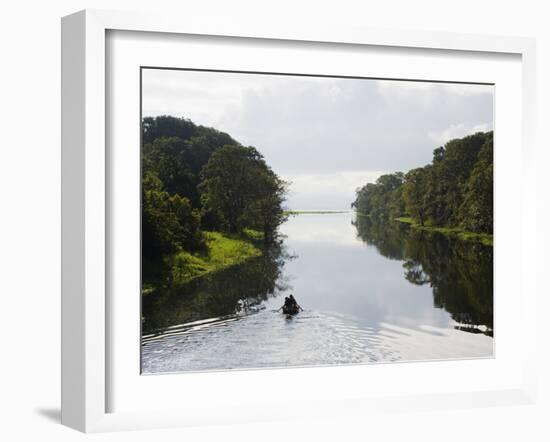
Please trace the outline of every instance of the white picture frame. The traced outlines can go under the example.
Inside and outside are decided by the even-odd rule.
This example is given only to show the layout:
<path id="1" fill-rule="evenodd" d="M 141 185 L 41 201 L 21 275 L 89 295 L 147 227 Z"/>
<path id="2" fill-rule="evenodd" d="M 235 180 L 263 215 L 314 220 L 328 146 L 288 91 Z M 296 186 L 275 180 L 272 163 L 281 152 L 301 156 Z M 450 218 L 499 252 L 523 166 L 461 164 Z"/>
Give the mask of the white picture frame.
<path id="1" fill-rule="evenodd" d="M 291 416 L 314 417 L 342 414 L 357 415 L 376 410 L 393 411 L 530 403 L 534 401 L 536 387 L 535 376 L 534 340 L 536 307 L 535 269 L 523 264 L 517 284 L 521 289 L 521 307 L 529 320 L 522 332 L 525 345 L 521 357 L 521 371 L 509 384 L 485 389 L 480 385 L 451 394 L 444 387 L 421 394 L 409 392 L 370 396 L 360 392 L 352 397 L 337 392 L 309 399 L 309 406 L 282 410 L 277 406 L 255 407 L 253 396 L 241 399 L 235 410 L 215 410 L 213 403 L 197 408 L 192 412 L 181 407 L 113 411 L 109 405 L 109 393 L 113 387 L 109 374 L 114 359 L 108 337 L 113 318 L 108 297 L 109 277 L 109 244 L 112 232 L 108 227 L 112 201 L 109 193 L 108 134 L 106 124 L 109 118 L 106 34 L 111 31 L 130 32 L 136 31 L 178 35 L 232 37 L 283 41 L 287 44 L 306 42 L 313 44 L 365 45 L 386 48 L 419 49 L 475 53 L 479 58 L 486 54 L 507 54 L 521 58 L 521 117 L 521 149 L 517 152 L 522 161 L 523 187 L 521 191 L 521 232 L 516 244 L 521 250 L 521 263 L 525 264 L 525 256 L 535 250 L 535 178 L 534 171 L 535 45 L 533 39 L 408 31 L 394 31 L 333 26 L 308 25 L 298 28 L 283 23 L 211 23 L 206 20 L 118 12 L 87 10 L 63 18 L 62 25 L 62 357 L 62 423 L 85 432 L 281 419 Z M 289 377 L 297 368 L 274 373 L 240 372 L 230 374 L 235 377 L 252 376 Z M 198 382 L 222 384 L 228 377 L 223 373 L 210 373 L 208 378 L 193 378 Z M 330 379 L 340 367 L 334 367 L 322 372 Z M 174 377 L 165 376 L 162 384 L 169 387 Z M 410 373 L 422 371 L 424 366 L 417 364 Z M 384 364 L 378 370 L 395 370 Z M 353 367 L 356 374 L 362 367 Z"/>

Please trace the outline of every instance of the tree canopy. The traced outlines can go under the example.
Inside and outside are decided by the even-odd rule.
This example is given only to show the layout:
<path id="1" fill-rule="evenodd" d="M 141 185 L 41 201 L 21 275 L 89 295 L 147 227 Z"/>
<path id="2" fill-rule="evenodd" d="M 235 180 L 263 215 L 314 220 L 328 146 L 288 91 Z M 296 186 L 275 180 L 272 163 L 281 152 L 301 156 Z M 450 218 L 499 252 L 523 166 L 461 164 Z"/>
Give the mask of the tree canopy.
<path id="1" fill-rule="evenodd" d="M 269 167 L 262 156 L 255 148 L 236 145 L 226 145 L 214 153 L 203 170 L 202 174 L 203 180 L 199 186 L 203 211 L 210 214 L 221 229 L 230 233 L 236 233 L 247 227 L 262 231 L 266 237 L 272 237 L 277 226 L 285 220 L 282 207 L 286 190 L 286 185 Z"/>
<path id="2" fill-rule="evenodd" d="M 143 118 L 142 130 L 142 242 L 144 255 L 151 258 L 183 249 L 191 251 L 200 250 L 204 243 L 202 229 L 238 234 L 247 228 L 261 231 L 267 243 L 275 239 L 278 226 L 285 220 L 283 206 L 288 185 L 272 171 L 256 148 L 242 145 L 227 134 L 214 129 L 196 125 L 188 119 L 165 116 Z"/>
<path id="3" fill-rule="evenodd" d="M 493 227 L 493 131 L 485 133 L 480 132 L 460 139 L 455 139 L 434 150 L 432 163 L 405 173 L 398 172 L 381 176 L 375 183 L 368 183 L 356 191 L 356 198 L 352 205 L 357 211 L 377 219 L 392 219 L 402 216 L 409 216 L 422 225 L 457 227 L 480 233 L 492 233 Z"/>

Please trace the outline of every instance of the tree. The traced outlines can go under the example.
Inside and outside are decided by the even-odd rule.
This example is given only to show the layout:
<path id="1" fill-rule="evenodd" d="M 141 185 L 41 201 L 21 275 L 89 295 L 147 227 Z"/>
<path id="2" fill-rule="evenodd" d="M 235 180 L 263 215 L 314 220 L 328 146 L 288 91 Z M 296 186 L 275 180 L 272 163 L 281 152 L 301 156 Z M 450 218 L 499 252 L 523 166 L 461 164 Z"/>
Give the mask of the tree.
<path id="1" fill-rule="evenodd" d="M 403 191 L 403 198 L 406 210 L 411 216 L 419 221 L 423 226 L 427 218 L 427 190 L 430 177 L 431 166 L 426 166 L 423 168 L 418 168 L 410 171 L 405 175 L 405 179 Z"/>
<path id="2" fill-rule="evenodd" d="M 404 176 L 400 171 L 395 173 L 383 175 L 379 177 L 375 183 L 369 183 L 356 191 L 356 199 L 352 206 L 362 213 L 376 218 L 393 219 L 402 215 L 404 210 L 404 207 L 401 193 Z"/>
<path id="3" fill-rule="evenodd" d="M 216 130 L 212 128 L 196 125 L 190 120 L 168 116 L 144 117 L 142 126 L 143 130 L 142 135 L 143 144 L 142 151 L 142 177 L 150 171 L 154 172 L 162 182 L 164 190 L 172 194 L 178 194 L 189 199 L 193 207 L 200 208 L 200 200 L 197 188 L 200 182 L 200 173 L 214 151 L 227 144 L 238 144 L 227 134 Z"/>
<path id="4" fill-rule="evenodd" d="M 426 223 L 437 226 L 458 227 L 475 232 L 492 233 L 493 219 L 493 132 L 475 134 L 459 139 L 455 139 L 434 150 L 432 163 L 424 167 L 413 169 L 404 176 L 399 172 L 380 176 L 375 183 L 369 183 L 356 190 L 356 198 L 352 205 L 358 212 L 379 220 L 389 220 L 406 214 L 422 225 Z"/>
<path id="5" fill-rule="evenodd" d="M 464 198 L 459 210 L 459 218 L 461 227 L 467 230 L 476 232 L 493 233 L 493 139 L 492 132 L 485 142 L 479 154 L 476 162 L 465 186 Z"/>
<path id="6" fill-rule="evenodd" d="M 227 145 L 214 152 L 202 172 L 202 181 L 199 187 L 204 212 L 211 216 L 222 230 L 232 233 L 237 233 L 248 227 L 261 229 L 266 239 L 273 238 L 276 229 L 285 219 L 283 208 L 283 204 L 286 192 L 286 185 L 267 165 L 262 155 L 253 147 L 247 147 L 239 145 Z"/>
<path id="7" fill-rule="evenodd" d="M 187 198 L 198 206 L 199 199 L 197 191 L 197 178 L 192 172 L 187 163 L 184 152 L 186 142 L 179 138 L 175 137 L 162 137 L 155 139 L 152 143 L 144 145 L 142 153 L 142 172 L 145 177 L 150 171 L 161 181 L 163 189 L 170 194 L 178 194 Z"/>
<path id="8" fill-rule="evenodd" d="M 282 180 L 269 169 L 258 172 L 256 187 L 256 196 L 246 212 L 245 219 L 245 223 L 252 228 L 263 232 L 265 242 L 270 243 L 274 241 L 278 226 L 287 220 L 288 216 L 283 209 L 283 205 L 285 200 L 288 188 L 288 183 Z"/>
<path id="9" fill-rule="evenodd" d="M 197 128 L 190 120 L 164 115 L 163 116 L 153 117 L 144 117 L 142 125 L 142 143 L 145 144 L 152 143 L 155 139 L 163 137 L 176 137 L 182 139 L 188 139 L 195 133 Z"/>
<path id="10" fill-rule="evenodd" d="M 204 243 L 203 235 L 200 229 L 200 214 L 198 210 L 193 209 L 188 199 L 175 194 L 171 195 L 162 189 L 162 183 L 157 176 L 150 172 L 143 179 L 142 194 L 142 249 L 144 256 L 152 258 L 167 254 L 173 253 L 182 249 L 191 250 L 196 250 L 202 247 Z"/>
<path id="11" fill-rule="evenodd" d="M 436 225 L 455 226 L 459 224 L 459 209 L 464 197 L 464 188 L 475 164 L 479 153 L 486 139 L 490 135 L 480 132 L 460 139 L 454 139 L 434 151 L 431 176 L 425 189 L 427 193 L 427 216 Z"/>

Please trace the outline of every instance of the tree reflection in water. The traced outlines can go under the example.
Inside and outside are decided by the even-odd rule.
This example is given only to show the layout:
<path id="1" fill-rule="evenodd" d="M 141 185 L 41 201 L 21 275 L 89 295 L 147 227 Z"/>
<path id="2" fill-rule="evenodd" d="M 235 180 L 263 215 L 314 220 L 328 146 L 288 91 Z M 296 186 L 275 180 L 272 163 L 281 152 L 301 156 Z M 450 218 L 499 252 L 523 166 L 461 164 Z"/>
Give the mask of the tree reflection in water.
<path id="1" fill-rule="evenodd" d="M 260 256 L 220 271 L 197 278 L 185 284 L 175 285 L 171 277 L 171 269 L 167 267 L 158 269 L 154 278 L 157 282 L 156 294 L 142 297 L 142 335 L 164 331 L 168 327 L 205 319 L 238 314 L 246 314 L 257 309 L 262 302 L 286 289 L 286 282 L 282 275 L 282 271 L 285 261 L 294 258 L 286 252 L 283 242 L 279 241 L 273 245 Z M 163 281 L 160 285 L 157 281 Z"/>
<path id="2" fill-rule="evenodd" d="M 455 328 L 463 331 L 493 335 L 493 248 L 474 242 L 470 242 L 448 237 L 439 233 L 416 230 L 403 223 L 395 222 L 376 222 L 359 214 L 353 222 L 357 230 L 357 236 L 367 244 L 375 246 L 380 253 L 387 258 L 403 261 L 404 278 L 412 284 L 421 285 L 429 284 L 433 291 L 434 306 L 446 310 L 458 324 Z"/>

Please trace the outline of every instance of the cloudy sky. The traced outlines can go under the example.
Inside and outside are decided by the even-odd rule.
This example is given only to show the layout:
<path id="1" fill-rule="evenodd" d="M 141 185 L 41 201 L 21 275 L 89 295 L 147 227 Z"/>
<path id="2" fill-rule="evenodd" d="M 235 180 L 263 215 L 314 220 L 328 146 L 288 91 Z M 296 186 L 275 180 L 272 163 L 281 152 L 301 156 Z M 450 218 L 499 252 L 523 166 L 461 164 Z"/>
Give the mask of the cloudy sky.
<path id="1" fill-rule="evenodd" d="M 255 146 L 265 157 L 269 165 L 284 179 L 292 182 L 288 205 L 293 210 L 335 209 L 349 209 L 356 188 L 374 180 L 383 173 L 407 170 L 430 163 L 433 150 L 453 138 L 493 128 L 493 86 L 356 79 L 301 77 L 272 75 L 145 69 L 142 76 L 143 116 L 171 115 L 191 119 L 194 123 L 212 127 L 228 133 L 242 144 Z"/>

